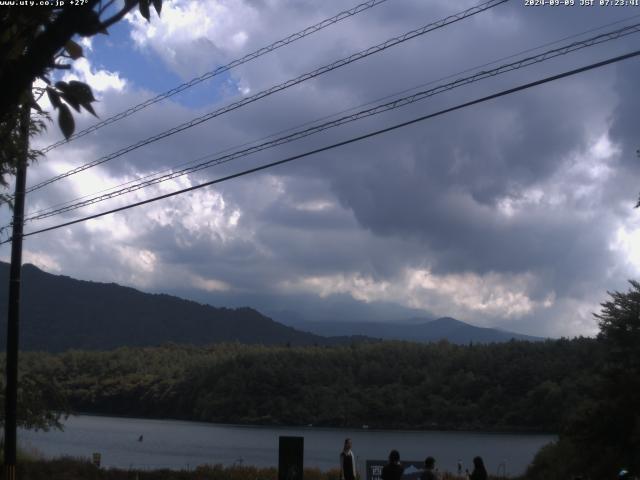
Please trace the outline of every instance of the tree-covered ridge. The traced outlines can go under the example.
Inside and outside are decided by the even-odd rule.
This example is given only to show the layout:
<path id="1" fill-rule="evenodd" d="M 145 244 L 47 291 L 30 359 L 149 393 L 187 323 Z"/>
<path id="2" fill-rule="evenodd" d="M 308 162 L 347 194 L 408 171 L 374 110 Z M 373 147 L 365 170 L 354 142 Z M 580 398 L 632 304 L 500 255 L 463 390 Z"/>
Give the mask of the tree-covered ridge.
<path id="1" fill-rule="evenodd" d="M 353 342 L 377 342 L 391 331 L 398 335 L 390 339 L 407 339 L 413 341 L 436 341 L 443 338 L 455 343 L 507 341 L 511 338 L 530 340 L 537 339 L 494 329 L 476 327 L 450 318 L 443 318 L 419 324 L 373 324 L 363 323 L 355 330 L 322 334 L 311 333 L 302 328 L 285 325 L 251 308 L 220 308 L 164 294 L 152 294 L 119 285 L 78 280 L 66 276 L 50 274 L 28 264 L 23 267 L 23 277 L 20 343 L 21 350 L 60 352 L 70 349 L 89 350 L 106 350 L 125 346 L 134 347 L 156 346 L 171 342 L 180 344 L 203 345 L 234 342 L 253 344 L 280 345 L 289 344 L 295 346 L 349 344 Z M 6 327 L 8 264 L 0 262 L 0 345 L 5 345 Z"/>
<path id="2" fill-rule="evenodd" d="M 502 344 L 458 346 L 445 342 L 427 345 L 399 342 L 333 347 L 286 348 L 227 344 L 201 348 L 170 345 L 154 348 L 124 348 L 107 352 L 71 351 L 59 354 L 27 353 L 23 357 L 27 370 L 39 365 L 39 374 L 56 382 L 66 391 L 72 411 L 230 423 L 335 426 L 358 427 L 365 424 L 373 428 L 440 428 L 498 430 L 558 431 L 588 386 L 592 372 L 601 354 L 599 344 L 591 338 L 530 343 L 514 341 Z"/>
<path id="3" fill-rule="evenodd" d="M 105 350 L 124 346 L 141 347 L 165 344 L 170 341 L 183 344 L 204 345 L 221 342 L 306 345 L 350 342 L 349 338 L 327 338 L 294 329 L 279 323 L 250 308 L 218 308 L 164 294 L 150 294 L 119 285 L 77 280 L 69 277 L 49 274 L 31 265 L 24 265 L 23 278 L 20 343 L 21 350 L 42 350 L 57 352 L 70 349 Z M 8 264 L 0 262 L 0 345 L 6 345 L 6 327 Z"/>

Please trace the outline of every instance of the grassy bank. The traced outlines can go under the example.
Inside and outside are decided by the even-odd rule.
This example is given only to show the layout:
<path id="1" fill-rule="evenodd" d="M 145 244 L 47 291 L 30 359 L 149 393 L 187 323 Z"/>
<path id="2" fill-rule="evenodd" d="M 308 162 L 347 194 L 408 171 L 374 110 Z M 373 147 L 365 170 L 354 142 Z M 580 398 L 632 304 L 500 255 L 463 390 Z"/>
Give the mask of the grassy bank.
<path id="1" fill-rule="evenodd" d="M 65 457 L 49 460 L 31 460 L 19 464 L 17 470 L 17 477 L 21 480 L 150 480 L 260 480 L 277 480 L 277 468 L 260 468 L 244 466 L 240 467 L 225 467 L 221 465 L 201 466 L 191 470 L 172 470 L 166 469 L 150 470 L 103 468 L 98 468 L 88 460 Z M 305 480 L 339 480 L 339 472 L 321 472 L 316 469 L 305 469 Z"/>
<path id="2" fill-rule="evenodd" d="M 106 469 L 97 467 L 87 460 L 64 457 L 51 460 L 30 460 L 19 463 L 17 470 L 17 480 L 277 480 L 278 473 L 276 468 L 261 468 L 246 466 L 225 467 L 221 465 L 201 466 L 189 471 L 181 471 L 164 469 L 160 470 L 140 470 Z M 304 472 L 304 480 L 339 480 L 339 470 L 322 471 L 314 468 L 307 468 Z M 440 478 L 444 480 L 454 480 L 459 478 L 445 472 Z M 0 478 L 4 480 L 4 470 Z M 498 477 L 489 477 L 493 479 Z"/>

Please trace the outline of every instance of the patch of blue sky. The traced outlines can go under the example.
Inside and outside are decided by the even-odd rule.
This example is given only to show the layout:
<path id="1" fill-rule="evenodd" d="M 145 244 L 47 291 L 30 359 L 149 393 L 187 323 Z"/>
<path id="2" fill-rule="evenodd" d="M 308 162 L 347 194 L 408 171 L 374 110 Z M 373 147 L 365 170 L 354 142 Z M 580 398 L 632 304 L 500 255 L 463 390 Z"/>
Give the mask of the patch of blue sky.
<path id="1" fill-rule="evenodd" d="M 172 98 L 177 102 L 186 107 L 196 109 L 212 106 L 230 98 L 234 98 L 240 95 L 238 85 L 229 72 L 224 72 L 182 92 Z"/>
<path id="2" fill-rule="evenodd" d="M 126 22 L 121 22 L 109 28 L 109 35 L 97 35 L 93 37 L 92 46 L 92 51 L 86 53 L 94 68 L 116 72 L 135 88 L 148 90 L 156 94 L 165 92 L 185 82 L 185 80 L 171 70 L 155 51 L 142 51 L 135 46 L 130 34 L 131 28 Z M 233 79 L 229 72 L 225 72 L 186 90 L 172 97 L 172 101 L 192 109 L 197 109 L 213 104 L 218 103 L 225 98 L 239 95 L 237 83 Z"/>
<path id="3" fill-rule="evenodd" d="M 143 52 L 136 48 L 130 34 L 130 27 L 124 22 L 120 22 L 109 29 L 109 35 L 97 35 L 92 38 L 92 51 L 88 55 L 94 68 L 105 69 L 113 72 L 117 72 L 136 87 L 150 90 L 157 93 L 170 89 L 181 82 L 180 77 L 167 68 L 160 58 L 150 52 Z"/>

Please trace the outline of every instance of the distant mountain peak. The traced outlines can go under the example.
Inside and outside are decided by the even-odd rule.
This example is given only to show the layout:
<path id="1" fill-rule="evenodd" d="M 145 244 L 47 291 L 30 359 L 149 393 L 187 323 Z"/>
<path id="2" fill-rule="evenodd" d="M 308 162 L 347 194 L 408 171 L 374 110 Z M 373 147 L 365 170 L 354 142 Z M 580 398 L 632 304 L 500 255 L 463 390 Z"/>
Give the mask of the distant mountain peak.
<path id="1" fill-rule="evenodd" d="M 429 342 L 444 340 L 459 344 L 502 342 L 515 339 L 536 341 L 542 339 L 496 329 L 477 327 L 448 316 L 438 318 L 412 317 L 404 321 L 386 322 L 340 322 L 336 321 L 308 322 L 302 316 L 288 315 L 289 321 L 286 325 L 264 315 L 259 311 L 249 306 L 234 308 L 216 307 L 166 294 L 151 294 L 117 284 L 77 280 L 67 276 L 50 274 L 31 264 L 24 264 L 23 269 L 21 336 L 21 348 L 26 350 L 109 349 L 124 346 L 150 346 L 168 343 L 202 345 L 221 342 L 237 342 L 250 344 L 313 345 L 331 345 L 384 339 Z M 4 345 L 6 318 L 8 264 L 0 261 L 0 341 Z"/>
<path id="2" fill-rule="evenodd" d="M 297 328 L 322 335 L 352 335 L 365 334 L 370 337 L 392 340 L 400 340 L 422 342 L 435 342 L 443 340 L 459 344 L 505 342 L 511 339 L 533 341 L 540 341 L 545 339 L 492 328 L 475 326 L 452 317 L 427 318 L 413 317 L 403 321 L 375 322 L 355 322 L 343 321 L 321 322 L 308 322 L 300 321 L 288 323 Z"/>

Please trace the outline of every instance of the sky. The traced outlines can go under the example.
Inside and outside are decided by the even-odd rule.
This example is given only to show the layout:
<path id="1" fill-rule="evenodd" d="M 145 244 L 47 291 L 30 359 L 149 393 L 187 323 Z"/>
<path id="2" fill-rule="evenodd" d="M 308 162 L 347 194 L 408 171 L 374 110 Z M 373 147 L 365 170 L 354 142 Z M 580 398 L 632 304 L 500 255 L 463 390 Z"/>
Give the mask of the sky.
<path id="1" fill-rule="evenodd" d="M 52 273 L 101 282 L 114 282 L 151 292 L 166 292 L 217 306 L 252 306 L 278 319 L 403 321 L 409 318 L 450 316 L 477 325 L 548 337 L 597 334 L 597 321 L 593 316 L 610 291 L 626 291 L 629 279 L 640 278 L 640 209 L 633 209 L 640 193 L 638 57 L 463 109 L 280 166 L 116 214 L 25 238 L 24 260 Z M 29 194 L 26 212 L 33 212 L 222 151 L 329 116 L 357 111 L 385 97 L 445 84 L 463 76 L 640 21 L 640 7 L 530 6 L 514 0 L 302 83 Z M 86 53 L 63 78 L 87 81 L 97 96 L 96 113 L 103 119 L 351 7 L 357 2 L 294 0 L 164 0 L 161 16 L 146 22 L 136 11 L 110 30 L 110 35 L 78 40 Z M 48 152 L 28 173 L 29 186 L 285 81 L 477 4 L 469 1 L 388 0 L 382 4 L 218 76 L 89 135 Z M 640 34 L 636 34 L 458 88 L 409 105 L 57 217 L 26 223 L 26 232 L 173 191 L 341 141 L 516 86 L 638 49 Z M 32 145 L 43 147 L 62 138 L 58 125 L 52 124 Z M 92 125 L 97 120 L 86 113 L 75 117 L 78 129 Z M 9 259 L 9 246 L 3 245 L 0 258 Z M 4 225 L 10 219 L 6 207 L 0 215 Z"/>

